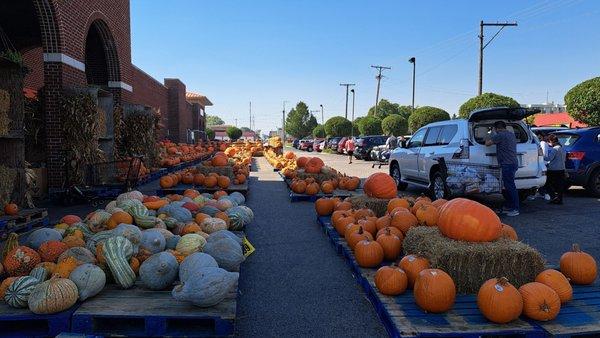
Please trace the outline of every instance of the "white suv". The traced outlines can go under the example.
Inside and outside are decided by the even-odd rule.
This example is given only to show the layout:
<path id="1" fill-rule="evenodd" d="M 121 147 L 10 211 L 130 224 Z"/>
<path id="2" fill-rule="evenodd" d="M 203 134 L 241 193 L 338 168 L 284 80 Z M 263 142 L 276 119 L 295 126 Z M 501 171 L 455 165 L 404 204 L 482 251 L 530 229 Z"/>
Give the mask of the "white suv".
<path id="1" fill-rule="evenodd" d="M 390 174 L 396 181 L 400 190 L 405 190 L 408 184 L 412 184 L 428 188 L 431 196 L 435 198 L 447 198 L 450 194 L 444 173 L 440 166 L 439 158 L 456 163 L 466 163 L 493 166 L 497 166 L 496 146 L 485 146 L 485 140 L 491 131 L 494 122 L 501 120 L 507 124 L 507 129 L 514 132 L 518 142 L 517 147 L 519 166 L 516 176 L 515 183 L 522 199 L 529 195 L 536 189 L 544 185 L 546 180 L 546 169 L 539 142 L 522 119 L 537 112 L 518 108 L 497 107 L 478 110 L 472 112 L 467 120 L 463 119 L 449 120 L 428 124 L 415 132 L 410 140 L 404 147 L 395 149 L 390 156 Z"/>

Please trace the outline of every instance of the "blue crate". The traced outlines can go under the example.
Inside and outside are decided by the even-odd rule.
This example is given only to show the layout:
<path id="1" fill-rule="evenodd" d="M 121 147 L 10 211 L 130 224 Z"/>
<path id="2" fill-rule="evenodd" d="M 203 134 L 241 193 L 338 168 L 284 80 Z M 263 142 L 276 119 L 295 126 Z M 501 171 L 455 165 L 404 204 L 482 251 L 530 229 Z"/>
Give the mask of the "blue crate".
<path id="1" fill-rule="evenodd" d="M 24 209 L 16 216 L 2 216 L 0 219 L 0 240 L 6 239 L 10 233 L 14 232 L 20 234 L 31 230 L 34 228 L 48 226 L 49 222 L 48 214 L 46 209 Z"/>
<path id="2" fill-rule="evenodd" d="M 42 337 L 55 336 L 61 333 L 70 331 L 71 316 L 80 304 L 75 305 L 69 309 L 55 314 L 43 315 L 34 314 L 28 308 L 18 309 L 10 307 L 4 303 L 0 303 L 0 337 Z"/>

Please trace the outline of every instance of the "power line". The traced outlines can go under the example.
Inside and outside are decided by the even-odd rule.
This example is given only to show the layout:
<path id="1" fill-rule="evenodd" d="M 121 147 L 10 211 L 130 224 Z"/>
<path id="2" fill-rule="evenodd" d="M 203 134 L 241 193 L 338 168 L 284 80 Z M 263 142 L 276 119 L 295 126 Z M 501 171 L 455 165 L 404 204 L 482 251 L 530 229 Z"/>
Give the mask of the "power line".
<path id="1" fill-rule="evenodd" d="M 376 76 L 377 82 L 376 98 L 375 109 L 375 115 L 377 115 L 378 104 L 379 100 L 380 87 L 380 83 L 383 76 L 382 75 L 382 71 L 385 70 L 391 70 L 391 67 L 383 66 L 377 66 L 371 65 L 371 68 L 374 68 L 378 70 L 378 75 Z M 347 106 L 346 109 L 347 111 Z"/>
<path id="2" fill-rule="evenodd" d="M 501 23 L 485 23 L 482 19 L 480 22 L 480 32 L 479 39 L 480 43 L 479 58 L 479 70 L 478 91 L 478 95 L 482 95 L 483 75 L 483 54 L 484 50 L 498 35 L 505 27 L 517 26 L 517 22 L 507 23 L 509 22 Z M 492 37 L 488 42 L 484 44 L 484 27 L 489 27 L 487 26 L 494 27 L 500 27 L 499 29 Z"/>
<path id="3" fill-rule="evenodd" d="M 345 110 L 345 117 L 347 120 L 348 114 L 348 103 L 349 87 L 351 86 L 355 86 L 355 84 L 351 83 L 340 83 L 340 86 L 345 86 L 346 88 L 346 93 Z"/>

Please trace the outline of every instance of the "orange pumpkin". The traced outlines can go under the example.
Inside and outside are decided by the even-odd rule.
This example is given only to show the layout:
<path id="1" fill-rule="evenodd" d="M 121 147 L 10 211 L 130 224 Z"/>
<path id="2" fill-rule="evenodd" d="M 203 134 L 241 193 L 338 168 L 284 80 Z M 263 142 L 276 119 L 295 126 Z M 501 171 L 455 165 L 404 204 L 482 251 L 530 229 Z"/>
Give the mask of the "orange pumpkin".
<path id="1" fill-rule="evenodd" d="M 66 244 L 60 241 L 49 241 L 42 243 L 40 247 L 38 248 L 38 252 L 42 261 L 49 262 L 55 262 L 61 254 L 69 248 Z"/>
<path id="2" fill-rule="evenodd" d="M 376 267 L 380 265 L 384 258 L 384 254 L 383 249 L 379 243 L 375 241 L 366 239 L 361 241 L 356 244 L 354 252 L 356 261 L 359 266 L 367 268 L 372 268 Z"/>
<path id="3" fill-rule="evenodd" d="M 413 288 L 415 282 L 418 276 L 421 271 L 429 268 L 430 266 L 429 262 L 426 258 L 419 256 L 410 254 L 412 255 L 407 255 L 402 258 L 399 264 L 400 268 L 401 268 L 406 272 L 408 279 L 408 284 L 409 288 Z"/>
<path id="4" fill-rule="evenodd" d="M 222 167 L 227 165 L 228 161 L 226 155 L 222 155 L 218 154 L 219 155 L 215 155 L 211 161 L 212 166 L 218 167 Z"/>
<path id="5" fill-rule="evenodd" d="M 300 168 L 304 168 L 309 159 L 310 158 L 304 157 L 298 157 L 296 161 L 297 167 Z"/>
<path id="6" fill-rule="evenodd" d="M 131 257 L 129 264 L 132 270 L 134 271 L 135 275 L 139 275 L 140 262 L 139 261 L 136 257 Z"/>
<path id="7" fill-rule="evenodd" d="M 128 224 L 133 224 L 133 218 L 129 213 L 122 211 L 118 211 L 114 213 L 113 213 L 107 222 L 107 228 L 110 230 L 116 228 L 119 224 L 123 223 Z"/>
<path id="8" fill-rule="evenodd" d="M 437 208 L 440 209 L 444 204 L 448 202 L 446 199 L 438 199 L 434 201 L 431 204 Z"/>
<path id="9" fill-rule="evenodd" d="M 74 257 L 70 256 L 68 257 L 57 264 L 55 270 L 54 268 L 54 273 L 62 278 L 68 278 L 71 273 L 79 264 L 77 260 Z"/>
<path id="10" fill-rule="evenodd" d="M 370 209 L 366 208 L 362 208 L 354 211 L 354 216 L 357 220 L 361 219 L 365 219 L 367 217 L 375 216 L 374 212 Z"/>
<path id="11" fill-rule="evenodd" d="M 404 239 L 404 235 L 403 235 L 402 231 L 397 228 L 393 227 L 385 227 L 380 229 L 379 229 L 376 234 L 375 238 L 377 238 L 383 234 L 388 232 L 388 231 L 392 234 L 397 236 L 401 241 Z"/>
<path id="12" fill-rule="evenodd" d="M 213 198 L 217 200 L 222 197 L 228 195 L 226 191 L 222 190 L 220 190 L 213 193 Z"/>
<path id="13" fill-rule="evenodd" d="M 569 301 L 573 298 L 573 290 L 571 285 L 566 277 L 560 272 L 556 270 L 552 269 L 548 269 L 543 271 L 536 277 L 535 281 L 546 285 L 553 289 L 559 297 L 561 303 L 565 303 Z"/>
<path id="14" fill-rule="evenodd" d="M 334 208 L 336 209 L 334 210 L 351 210 L 352 208 L 352 204 L 349 202 L 348 201 L 344 201 L 337 203 Z"/>
<path id="15" fill-rule="evenodd" d="M 297 181 L 293 183 L 291 187 L 293 192 L 297 193 L 298 194 L 303 194 L 306 192 L 307 184 L 303 181 Z"/>
<path id="16" fill-rule="evenodd" d="M 68 248 L 77 247 L 85 247 L 86 244 L 84 240 L 74 235 L 70 235 L 63 238 L 62 242 L 66 244 Z"/>
<path id="17" fill-rule="evenodd" d="M 523 300 L 521 295 L 517 289 L 503 277 L 501 278 L 495 278 L 487 280 L 481 287 L 478 292 L 477 299 L 477 304 L 479 309 L 485 318 L 495 323 L 504 324 L 515 320 L 521 315 L 523 308 Z"/>
<path id="18" fill-rule="evenodd" d="M 61 218 L 60 223 L 64 223 L 69 225 L 73 225 L 74 224 L 82 221 L 80 217 L 75 215 L 66 215 Z"/>
<path id="19" fill-rule="evenodd" d="M 421 198 L 422 199 L 417 199 L 410 209 L 411 212 L 416 215 L 417 210 L 423 206 L 426 205 L 432 205 L 432 203 L 428 200 Z"/>
<path id="20" fill-rule="evenodd" d="M 389 213 L 393 210 L 398 207 L 400 207 L 408 209 L 410 208 L 410 204 L 408 200 L 404 198 L 400 198 L 396 197 L 398 198 L 392 198 L 388 203 L 387 208 L 387 212 Z"/>
<path id="21" fill-rule="evenodd" d="M 334 187 L 332 182 L 330 181 L 324 181 L 321 185 L 321 190 L 326 194 L 330 194 L 334 191 Z"/>
<path id="22" fill-rule="evenodd" d="M 365 217 L 367 218 L 360 219 L 358 220 L 358 224 L 364 228 L 369 233 L 374 236 L 377 232 L 376 222 L 376 218 L 374 217 Z"/>
<path id="23" fill-rule="evenodd" d="M 181 230 L 179 234 L 181 236 L 185 236 L 183 235 L 194 233 L 198 233 L 202 231 L 202 230 L 198 224 L 194 222 L 192 222 L 187 224 L 186 224 Z"/>
<path id="24" fill-rule="evenodd" d="M 373 239 L 372 235 L 368 232 L 364 230 L 362 226 L 358 225 L 358 230 L 356 231 L 349 229 L 346 232 L 346 237 L 348 245 L 352 250 L 354 250 L 357 243 L 363 240 L 373 240 Z"/>
<path id="25" fill-rule="evenodd" d="M 584 285 L 591 284 L 595 281 L 597 274 L 597 265 L 595 259 L 590 255 L 582 251 L 581 250 L 578 244 L 573 244 L 572 251 L 563 254 L 560 259 L 560 270 L 566 277 L 570 279 L 571 283 Z"/>
<path id="26" fill-rule="evenodd" d="M 318 157 L 311 157 L 307 162 L 305 166 L 305 171 L 306 173 L 310 173 L 317 174 L 321 172 L 321 170 L 324 166 L 324 162 Z"/>
<path id="27" fill-rule="evenodd" d="M 408 211 L 399 211 L 395 212 L 391 220 L 390 226 L 395 227 L 402 231 L 405 236 L 410 228 L 418 225 L 418 221 L 416 217 Z"/>
<path id="28" fill-rule="evenodd" d="M 505 224 L 502 224 L 502 237 L 517 241 L 518 240 L 518 236 L 514 228 L 509 225 Z"/>
<path id="29" fill-rule="evenodd" d="M 391 199 L 397 197 L 397 188 L 396 183 L 393 178 L 389 175 L 384 173 L 376 173 L 371 175 L 365 180 L 363 188 L 366 195 L 370 197 L 382 199 Z"/>
<path id="30" fill-rule="evenodd" d="M 241 174 L 237 174 L 236 177 L 236 181 L 237 179 L 238 184 L 243 184 L 245 183 L 247 179 L 245 175 Z"/>
<path id="31" fill-rule="evenodd" d="M 194 175 L 188 172 L 183 175 L 182 176 L 182 183 L 187 184 L 192 184 L 194 180 Z"/>
<path id="32" fill-rule="evenodd" d="M 456 294 L 456 287 L 451 277 L 445 272 L 439 269 L 425 269 L 420 272 L 415 282 L 413 291 L 414 293 L 415 301 L 420 308 L 427 312 L 434 313 L 442 313 L 451 309 L 454 303 Z"/>
<path id="33" fill-rule="evenodd" d="M 340 218 L 335 224 L 334 222 L 334 227 L 341 237 L 345 237 L 345 232 L 347 224 L 355 223 L 356 221 L 354 217 L 350 215 Z"/>
<path id="34" fill-rule="evenodd" d="M 405 272 L 399 267 L 395 265 L 389 266 L 384 266 L 378 269 L 376 273 L 374 278 L 375 284 L 380 293 L 390 296 L 396 296 L 404 293 L 407 287 L 407 276 Z"/>
<path id="35" fill-rule="evenodd" d="M 502 226 L 499 218 L 493 210 L 482 204 L 465 198 L 456 198 L 444 204 L 440 213 L 438 221 L 438 226 L 442 234 L 452 239 L 473 242 L 484 242 L 493 241 L 499 238 L 502 233 Z"/>
<path id="36" fill-rule="evenodd" d="M 319 216 L 323 216 L 330 215 L 333 213 L 334 209 L 334 202 L 332 199 L 326 198 L 319 198 L 315 203 L 315 209 L 318 215 Z"/>
<path id="37" fill-rule="evenodd" d="M 388 261 L 395 261 L 401 253 L 402 245 L 402 239 L 395 235 L 391 233 L 388 227 L 388 230 L 376 237 L 376 241 L 380 244 L 383 249 L 384 253 L 384 259 Z"/>
<path id="38" fill-rule="evenodd" d="M 377 230 L 380 230 L 386 227 L 389 227 L 391 223 L 391 217 L 388 215 L 384 215 L 376 220 L 376 226 Z"/>
<path id="39" fill-rule="evenodd" d="M 546 285 L 538 282 L 532 282 L 523 285 L 518 289 L 523 299 L 523 314 L 532 319 L 542 321 L 547 321 L 555 319 L 559 312 L 561 307 L 561 302 L 559 296 L 553 289 Z"/>
<path id="40" fill-rule="evenodd" d="M 439 216 L 439 212 L 437 208 L 431 204 L 425 204 L 418 208 L 415 214 L 418 221 L 421 225 L 430 226 L 436 226 Z"/>
<path id="41" fill-rule="evenodd" d="M 204 186 L 208 188 L 213 188 L 217 186 L 218 180 L 214 175 L 210 175 L 204 178 Z"/>
<path id="42" fill-rule="evenodd" d="M 28 274 L 41 260 L 39 254 L 34 250 L 28 247 L 24 246 L 17 246 L 8 252 L 4 259 L 3 264 L 5 269 L 9 276 L 24 276 Z"/>
<path id="43" fill-rule="evenodd" d="M 318 183 L 314 182 L 307 185 L 305 190 L 305 194 L 310 195 L 315 195 L 319 192 L 320 188 Z"/>
<path id="44" fill-rule="evenodd" d="M 18 206 L 14 203 L 9 203 L 4 206 L 4 212 L 5 214 L 10 216 L 14 216 L 18 214 L 19 210 Z"/>
<path id="45" fill-rule="evenodd" d="M 201 224 L 205 219 L 208 219 L 212 217 L 207 214 L 201 213 L 197 213 L 194 218 L 194 220 L 197 224 Z"/>
<path id="46" fill-rule="evenodd" d="M 230 178 L 226 176 L 219 176 L 218 179 L 218 186 L 223 189 L 224 189 L 228 188 L 231 182 L 230 183 Z"/>
<path id="47" fill-rule="evenodd" d="M 205 175 L 199 173 L 194 175 L 193 182 L 194 185 L 198 185 L 200 186 L 204 184 Z"/>
<path id="48" fill-rule="evenodd" d="M 161 188 L 166 189 L 173 187 L 174 183 L 172 177 L 167 175 L 162 177 L 161 176 L 159 183 Z"/>
<path id="49" fill-rule="evenodd" d="M 148 201 L 143 203 L 143 205 L 147 208 L 151 210 L 157 210 L 166 205 L 169 203 L 167 200 L 163 199 L 157 199 L 159 200 L 152 201 Z"/>
<path id="50" fill-rule="evenodd" d="M 349 177 L 346 183 L 345 188 L 345 189 L 349 191 L 353 191 L 355 190 L 359 187 L 360 183 L 360 178 L 356 177 L 352 176 L 354 177 Z"/>

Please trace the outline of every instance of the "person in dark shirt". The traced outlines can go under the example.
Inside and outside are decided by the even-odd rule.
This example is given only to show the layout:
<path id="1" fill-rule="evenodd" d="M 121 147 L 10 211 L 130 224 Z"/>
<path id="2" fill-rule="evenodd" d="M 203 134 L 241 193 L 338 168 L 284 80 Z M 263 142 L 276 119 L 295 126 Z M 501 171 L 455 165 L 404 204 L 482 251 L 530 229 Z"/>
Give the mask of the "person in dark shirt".
<path id="1" fill-rule="evenodd" d="M 494 129 L 495 133 L 485 141 L 486 146 L 496 145 L 497 161 L 501 168 L 504 189 L 502 193 L 506 202 L 502 212 L 509 216 L 519 216 L 519 196 L 515 182 L 515 177 L 518 167 L 518 162 L 516 146 L 517 146 L 517 140 L 513 132 L 506 130 L 506 122 L 500 121 L 494 122 Z"/>

